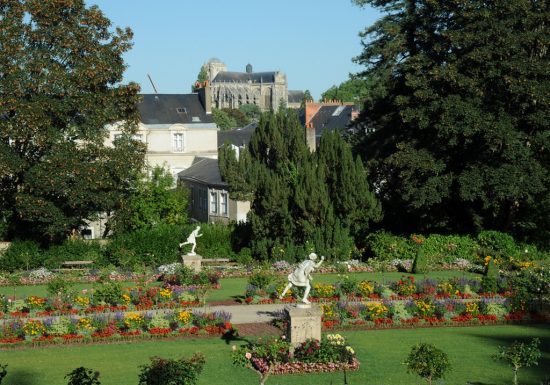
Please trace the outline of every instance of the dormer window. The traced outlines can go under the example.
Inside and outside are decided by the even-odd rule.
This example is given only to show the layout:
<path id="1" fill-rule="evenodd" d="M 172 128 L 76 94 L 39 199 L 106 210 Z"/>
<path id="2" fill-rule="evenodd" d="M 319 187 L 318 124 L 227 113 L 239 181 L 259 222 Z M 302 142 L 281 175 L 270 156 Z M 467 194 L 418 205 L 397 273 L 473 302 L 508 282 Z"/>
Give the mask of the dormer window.
<path id="1" fill-rule="evenodd" d="M 187 112 L 186 108 L 180 107 L 181 108 L 176 108 L 177 113 L 183 114 L 181 113 L 187 113 Z"/>

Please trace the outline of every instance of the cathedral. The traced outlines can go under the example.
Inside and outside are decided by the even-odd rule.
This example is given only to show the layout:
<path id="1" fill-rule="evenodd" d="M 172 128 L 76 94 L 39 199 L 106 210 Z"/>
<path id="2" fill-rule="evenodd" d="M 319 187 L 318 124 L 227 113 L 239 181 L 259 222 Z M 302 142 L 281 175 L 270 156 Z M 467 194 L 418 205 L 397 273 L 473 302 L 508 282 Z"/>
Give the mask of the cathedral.
<path id="1" fill-rule="evenodd" d="M 263 111 L 277 111 L 281 104 L 287 105 L 288 101 L 288 88 L 286 75 L 280 71 L 262 72 L 254 72 L 251 64 L 247 64 L 245 72 L 237 72 L 227 71 L 227 67 L 224 63 L 217 59 L 212 59 L 204 65 L 207 73 L 207 77 L 210 90 L 211 104 L 213 108 L 231 108 L 238 109 L 241 105 L 248 104 L 252 104 L 256 105 Z"/>

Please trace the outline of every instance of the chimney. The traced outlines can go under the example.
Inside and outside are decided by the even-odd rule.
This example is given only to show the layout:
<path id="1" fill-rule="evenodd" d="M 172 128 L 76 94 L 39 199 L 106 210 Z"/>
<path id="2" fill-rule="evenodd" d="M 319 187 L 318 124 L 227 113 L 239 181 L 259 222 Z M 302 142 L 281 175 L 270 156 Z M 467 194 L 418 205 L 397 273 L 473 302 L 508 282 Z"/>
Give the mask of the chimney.
<path id="1" fill-rule="evenodd" d="M 304 123 L 306 127 L 310 124 L 312 119 L 322 106 L 323 105 L 322 103 L 318 103 L 306 101 L 305 104 L 305 121 Z"/>
<path id="2" fill-rule="evenodd" d="M 201 87 L 196 91 L 198 91 L 199 99 L 205 110 L 206 114 L 210 114 L 212 113 L 211 102 L 211 88 L 208 81 L 206 81 L 198 85 Z"/>

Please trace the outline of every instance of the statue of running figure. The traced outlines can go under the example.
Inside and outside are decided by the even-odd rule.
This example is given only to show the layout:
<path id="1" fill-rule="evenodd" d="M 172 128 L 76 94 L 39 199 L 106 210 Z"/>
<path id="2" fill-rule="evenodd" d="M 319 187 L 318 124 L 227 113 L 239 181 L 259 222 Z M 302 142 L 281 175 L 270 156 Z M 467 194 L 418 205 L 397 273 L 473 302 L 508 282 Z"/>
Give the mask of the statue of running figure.
<path id="1" fill-rule="evenodd" d="M 200 226 L 197 226 L 196 229 L 191 232 L 186 241 L 179 244 L 180 249 L 182 248 L 181 247 L 187 244 L 191 244 L 193 245 L 190 253 L 187 254 L 191 255 L 195 255 L 196 242 L 196 238 L 203 236 L 201 235 L 203 234 L 199 234 L 200 228 Z"/>
<path id="2" fill-rule="evenodd" d="M 324 256 L 321 256 L 321 260 L 317 263 L 314 263 L 318 256 L 314 253 L 310 253 L 308 257 L 309 258 L 301 263 L 300 264 L 293 273 L 289 274 L 288 277 L 289 282 L 280 296 L 279 299 L 283 298 L 288 290 L 293 286 L 306 287 L 302 302 L 308 304 L 310 303 L 307 298 L 311 289 L 310 280 L 312 280 L 311 273 L 314 269 L 319 267 L 324 260 Z"/>

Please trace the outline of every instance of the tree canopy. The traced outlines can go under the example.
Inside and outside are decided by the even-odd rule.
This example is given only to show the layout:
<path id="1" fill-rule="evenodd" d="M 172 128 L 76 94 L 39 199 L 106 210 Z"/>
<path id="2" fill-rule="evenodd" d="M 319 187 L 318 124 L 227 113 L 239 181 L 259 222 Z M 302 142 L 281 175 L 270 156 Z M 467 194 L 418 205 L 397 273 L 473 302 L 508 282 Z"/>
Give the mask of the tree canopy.
<path id="1" fill-rule="evenodd" d="M 251 247 L 254 254 L 260 258 L 288 259 L 301 258 L 311 248 L 329 257 L 347 260 L 357 244 L 360 248 L 370 224 L 380 218 L 380 207 L 367 183 L 367 176 L 361 160 L 353 158 L 351 149 L 338 132 L 324 133 L 317 151 L 310 153 L 305 141 L 305 133 L 294 111 L 282 110 L 275 114 L 263 114 L 258 127 L 252 137 L 247 150 L 240 151 L 238 160 L 230 146 L 221 147 L 219 160 L 222 177 L 229 185 L 231 198 L 252 200 L 249 218 L 251 234 Z"/>
<path id="2" fill-rule="evenodd" d="M 132 193 L 128 197 L 114 215 L 112 222 L 112 228 L 115 234 L 124 233 L 142 229 L 149 229 L 154 226 L 162 223 L 172 225 L 183 225 L 187 223 L 188 191 L 181 187 L 174 188 L 174 179 L 171 172 L 159 166 L 154 166 L 149 173 L 144 173 L 141 179 L 137 180 L 132 189 Z"/>
<path id="3" fill-rule="evenodd" d="M 344 102 L 349 102 L 358 104 L 362 104 L 369 96 L 370 84 L 366 80 L 355 77 L 350 77 L 349 79 L 338 85 L 334 85 L 321 94 L 321 100 L 338 100 Z"/>
<path id="4" fill-rule="evenodd" d="M 354 0 L 357 5 L 373 5 L 386 15 L 362 33 L 364 50 L 355 60 L 366 67 L 362 75 L 377 80 L 382 91 L 366 102 L 360 118 L 363 130 L 358 134 L 355 150 L 367 160 L 372 179 L 383 202 L 386 227 L 402 231 L 447 231 L 474 232 L 485 228 L 531 235 L 543 223 L 548 236 L 548 214 L 532 215 L 533 211 L 548 208 L 549 181 L 550 69 L 548 45 L 550 3 L 543 1 L 513 0 L 502 2 L 474 0 L 437 2 L 422 0 Z"/>
<path id="5" fill-rule="evenodd" d="M 117 28 L 112 32 L 110 22 L 96 6 L 86 8 L 83 0 L 64 1 L 11 0 L 0 2 L 0 221 L 4 238 L 31 237 L 47 241 L 60 240 L 99 213 L 116 209 L 127 193 L 130 183 L 143 164 L 144 147 L 130 138 L 139 118 L 137 111 L 139 87 L 135 84 L 121 85 L 125 65 L 121 56 L 131 48 L 132 30 Z M 106 125 L 118 123 L 124 133 L 111 147 L 104 146 L 108 130 Z"/>

